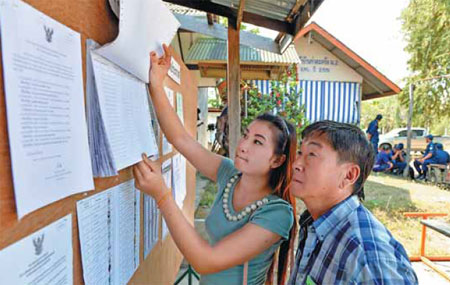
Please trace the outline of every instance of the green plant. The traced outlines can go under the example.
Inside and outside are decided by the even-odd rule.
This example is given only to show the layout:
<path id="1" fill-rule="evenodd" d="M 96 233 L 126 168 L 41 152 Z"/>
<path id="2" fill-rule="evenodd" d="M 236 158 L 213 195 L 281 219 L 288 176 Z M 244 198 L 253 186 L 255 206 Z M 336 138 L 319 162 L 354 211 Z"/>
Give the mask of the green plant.
<path id="1" fill-rule="evenodd" d="M 214 201 L 215 197 L 217 193 L 217 184 L 211 181 L 208 181 L 207 185 L 205 186 L 204 191 L 200 199 L 199 206 L 211 207 Z"/>
<path id="2" fill-rule="evenodd" d="M 244 128 L 260 114 L 268 112 L 274 114 L 278 114 L 290 122 L 296 127 L 297 137 L 299 137 L 303 129 L 307 126 L 308 122 L 305 116 L 305 108 L 300 103 L 301 90 L 297 92 L 295 91 L 298 84 L 297 73 L 297 69 L 295 63 L 284 70 L 281 76 L 281 80 L 277 81 L 271 81 L 272 92 L 269 94 L 262 94 L 258 88 L 254 86 L 250 86 L 247 88 L 248 92 L 247 118 L 242 119 L 242 127 Z"/>
<path id="3" fill-rule="evenodd" d="M 208 107 L 218 108 L 222 108 L 223 106 L 223 105 L 220 100 L 221 99 L 208 99 Z"/>
<path id="4" fill-rule="evenodd" d="M 431 127 L 434 123 L 446 118 L 450 112 L 450 62 L 450 54 L 449 50 L 450 42 L 450 1 L 446 0 L 410 0 L 408 6 L 402 11 L 401 20 L 406 43 L 405 51 L 409 53 L 408 68 L 411 73 L 406 79 L 405 86 L 409 86 L 410 82 L 416 86 L 414 91 L 413 120 L 413 125 L 420 126 Z M 409 100 L 409 88 L 405 87 L 399 95 L 404 106 L 408 106 Z"/>

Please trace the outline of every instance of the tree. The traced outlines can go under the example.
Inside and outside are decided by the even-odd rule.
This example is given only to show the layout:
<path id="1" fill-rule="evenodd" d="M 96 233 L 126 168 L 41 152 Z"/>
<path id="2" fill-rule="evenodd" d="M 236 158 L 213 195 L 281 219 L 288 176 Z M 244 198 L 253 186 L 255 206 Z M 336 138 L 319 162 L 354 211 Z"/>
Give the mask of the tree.
<path id="1" fill-rule="evenodd" d="M 407 44 L 405 49 L 410 55 L 410 59 L 408 65 L 412 75 L 406 79 L 408 87 L 411 82 L 415 84 L 416 88 L 414 92 L 414 108 L 413 125 L 429 127 L 436 121 L 447 117 L 450 112 L 450 72 L 450 1 L 446 0 L 411 0 L 408 6 L 402 13 L 402 26 Z M 409 88 L 404 88 L 399 98 L 406 107 L 409 101 L 408 95 Z M 432 80 L 423 80 L 432 78 Z"/>
<path id="2" fill-rule="evenodd" d="M 363 101 L 362 105 L 361 118 L 361 127 L 365 130 L 368 126 L 371 121 L 374 120 L 377 114 L 381 114 L 383 118 L 380 124 L 380 128 L 382 133 L 386 133 L 395 128 L 406 127 L 407 123 L 407 116 L 408 108 L 402 108 L 396 95 L 390 97 L 380 98 L 367 101 Z"/>

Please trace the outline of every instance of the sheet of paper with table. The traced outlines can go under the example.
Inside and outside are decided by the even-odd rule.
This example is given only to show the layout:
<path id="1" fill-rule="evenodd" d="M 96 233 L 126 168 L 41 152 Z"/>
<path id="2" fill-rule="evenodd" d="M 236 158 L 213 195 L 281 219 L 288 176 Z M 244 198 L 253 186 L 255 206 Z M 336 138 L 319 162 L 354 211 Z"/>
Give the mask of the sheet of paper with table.
<path id="1" fill-rule="evenodd" d="M 149 106 L 148 92 L 146 84 L 102 57 L 94 51 L 89 51 L 95 83 L 92 87 L 92 77 L 88 75 L 88 119 L 90 132 L 91 148 L 95 176 L 107 176 L 116 175 L 119 170 L 134 164 L 141 160 L 141 155 L 144 151 L 148 155 L 158 155 L 158 149 L 152 125 Z"/>
<path id="2" fill-rule="evenodd" d="M 144 209 L 143 213 L 144 217 L 144 259 L 146 258 L 153 248 L 157 242 L 159 238 L 159 221 L 160 213 L 157 207 L 156 202 L 153 198 L 145 194 L 144 195 Z"/>
<path id="3" fill-rule="evenodd" d="M 84 280 L 86 284 L 126 284 L 132 276 L 139 265 L 140 218 L 140 192 L 135 189 L 134 184 L 134 180 L 130 180 L 107 190 L 77 202 L 77 212 Z"/>

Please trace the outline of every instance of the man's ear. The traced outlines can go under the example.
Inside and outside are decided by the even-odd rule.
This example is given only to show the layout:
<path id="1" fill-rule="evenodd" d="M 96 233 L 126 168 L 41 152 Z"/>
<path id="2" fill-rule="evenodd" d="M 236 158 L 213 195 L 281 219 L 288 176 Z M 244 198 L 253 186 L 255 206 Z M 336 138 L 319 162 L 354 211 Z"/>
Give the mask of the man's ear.
<path id="1" fill-rule="evenodd" d="M 349 163 L 344 166 L 344 175 L 343 179 L 339 185 L 341 189 L 345 189 L 349 187 L 349 186 L 353 186 L 356 182 L 360 175 L 360 167 L 357 165 L 353 163 Z"/>
<path id="2" fill-rule="evenodd" d="M 271 168 L 273 169 L 277 168 L 282 165 L 285 161 L 286 159 L 286 155 L 284 154 L 280 155 L 274 155 L 271 162 Z"/>

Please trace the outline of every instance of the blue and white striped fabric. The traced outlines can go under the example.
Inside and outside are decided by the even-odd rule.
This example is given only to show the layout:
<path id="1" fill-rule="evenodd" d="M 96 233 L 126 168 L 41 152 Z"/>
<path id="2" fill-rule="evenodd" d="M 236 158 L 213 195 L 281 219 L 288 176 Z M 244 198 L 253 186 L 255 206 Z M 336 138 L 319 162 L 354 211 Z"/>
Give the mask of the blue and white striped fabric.
<path id="1" fill-rule="evenodd" d="M 354 124 L 359 124 L 360 118 L 358 103 L 361 90 L 361 84 L 354 82 L 312 81 L 314 80 L 301 80 L 296 88 L 296 92 L 302 91 L 299 103 L 305 106 L 306 116 L 311 123 L 316 121 L 325 120 L 331 120 L 339 122 Z M 257 86 L 261 93 L 268 94 L 271 92 L 271 83 L 267 80 L 254 80 L 250 81 Z"/>

